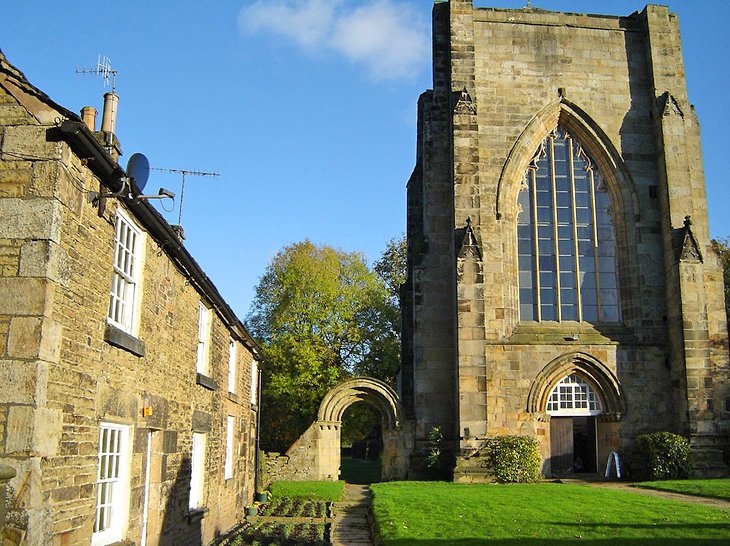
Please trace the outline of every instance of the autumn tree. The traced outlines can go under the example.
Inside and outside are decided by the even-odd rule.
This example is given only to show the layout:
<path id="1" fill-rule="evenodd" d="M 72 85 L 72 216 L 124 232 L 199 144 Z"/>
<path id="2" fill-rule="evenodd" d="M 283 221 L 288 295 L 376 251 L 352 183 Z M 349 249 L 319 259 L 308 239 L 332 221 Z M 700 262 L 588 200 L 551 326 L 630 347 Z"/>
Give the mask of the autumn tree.
<path id="1" fill-rule="evenodd" d="M 262 344 L 265 359 L 261 414 L 262 418 L 261 435 L 263 449 L 283 451 L 315 420 L 319 404 L 328 390 L 348 376 L 377 374 L 394 376 L 398 365 L 397 338 L 398 334 L 391 296 L 385 283 L 378 275 L 369 269 L 363 256 L 304 241 L 284 248 L 273 259 L 260 280 L 247 322 L 252 333 Z"/>
<path id="2" fill-rule="evenodd" d="M 722 238 L 720 239 L 713 239 L 712 243 L 720 258 L 721 265 L 723 269 L 725 304 L 728 320 L 728 325 L 730 330 L 730 238 Z"/>

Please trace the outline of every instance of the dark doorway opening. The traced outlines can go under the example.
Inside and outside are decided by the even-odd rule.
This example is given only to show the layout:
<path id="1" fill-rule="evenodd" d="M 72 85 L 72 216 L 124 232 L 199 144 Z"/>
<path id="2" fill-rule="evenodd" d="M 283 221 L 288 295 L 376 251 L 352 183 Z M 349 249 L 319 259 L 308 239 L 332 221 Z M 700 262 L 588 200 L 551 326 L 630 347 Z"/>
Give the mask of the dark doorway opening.
<path id="1" fill-rule="evenodd" d="M 356 403 L 346 409 L 342 419 L 340 479 L 352 484 L 367 484 L 381 481 L 382 473 L 381 457 L 383 448 L 382 435 L 382 428 L 380 416 L 367 403 Z"/>
<path id="2" fill-rule="evenodd" d="M 562 417 L 552 416 L 550 422 L 551 450 L 551 467 L 553 475 L 562 475 L 574 473 L 597 473 L 596 453 L 597 449 L 596 438 L 596 421 L 594 416 L 572 416 Z"/>
<path id="3" fill-rule="evenodd" d="M 581 416 L 579 417 L 573 417 L 573 436 L 574 452 L 573 471 L 579 473 L 597 473 L 596 456 L 596 432 L 595 417 L 589 416 Z"/>

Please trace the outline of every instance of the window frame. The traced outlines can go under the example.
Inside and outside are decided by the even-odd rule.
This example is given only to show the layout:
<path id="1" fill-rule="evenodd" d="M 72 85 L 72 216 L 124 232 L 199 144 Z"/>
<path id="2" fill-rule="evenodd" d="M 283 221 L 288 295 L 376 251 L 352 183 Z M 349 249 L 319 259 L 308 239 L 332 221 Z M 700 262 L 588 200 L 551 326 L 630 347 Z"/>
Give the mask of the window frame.
<path id="1" fill-rule="evenodd" d="M 191 471 L 188 508 L 191 511 L 199 510 L 205 507 L 204 499 L 205 489 L 205 465 L 207 442 L 207 433 L 201 432 L 193 432 L 191 446 Z"/>
<path id="2" fill-rule="evenodd" d="M 109 292 L 109 305 L 107 313 L 107 323 L 131 335 L 135 334 L 138 327 L 138 318 L 141 296 L 141 279 L 143 267 L 145 240 L 144 233 L 124 210 L 118 209 L 116 212 L 113 257 L 113 269 L 112 280 Z M 130 234 L 132 238 L 131 245 L 129 240 Z M 126 255 L 132 260 L 125 260 Z"/>
<path id="3" fill-rule="evenodd" d="M 250 402 L 252 406 L 257 406 L 258 404 L 259 373 L 259 364 L 257 360 L 253 359 L 251 363 L 251 387 L 250 391 L 251 395 Z"/>
<path id="4" fill-rule="evenodd" d="M 596 416 L 603 413 L 603 406 L 600 398 L 591 384 L 578 374 L 571 373 L 560 380 L 551 390 L 546 402 L 546 413 L 552 416 Z"/>
<path id="5" fill-rule="evenodd" d="M 228 373 L 228 392 L 232 394 L 236 394 L 236 388 L 237 372 L 236 368 L 237 360 L 237 341 L 232 337 L 229 338 L 229 350 Z"/>
<path id="6" fill-rule="evenodd" d="M 196 372 L 206 376 L 209 376 L 209 357 L 211 336 L 212 314 L 212 310 L 201 300 L 198 307 L 198 334 L 196 360 Z"/>
<path id="7" fill-rule="evenodd" d="M 96 499 L 95 504 L 95 516 L 92 529 L 91 546 L 98 546 L 106 545 L 121 541 L 124 537 L 128 525 L 130 496 L 131 426 L 106 421 L 99 423 L 99 442 L 97 454 L 97 474 L 95 484 Z M 104 467 L 114 475 L 102 477 Z M 105 518 L 105 526 L 100 529 L 100 518 Z M 105 493 L 110 497 L 106 503 L 103 499 Z"/>
<path id="8" fill-rule="evenodd" d="M 228 415 L 226 419 L 226 440 L 225 449 L 224 472 L 224 480 L 231 480 L 234 476 L 233 466 L 234 454 L 234 443 L 235 421 L 235 416 Z"/>

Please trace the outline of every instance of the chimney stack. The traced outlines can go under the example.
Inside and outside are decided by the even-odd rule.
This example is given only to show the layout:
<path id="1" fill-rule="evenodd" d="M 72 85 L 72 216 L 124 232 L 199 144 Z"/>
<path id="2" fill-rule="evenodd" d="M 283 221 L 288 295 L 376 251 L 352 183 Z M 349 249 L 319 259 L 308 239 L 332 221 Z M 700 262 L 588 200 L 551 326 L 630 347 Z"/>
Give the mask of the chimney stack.
<path id="1" fill-rule="evenodd" d="M 104 104 L 101 131 L 106 133 L 110 136 L 115 133 L 116 120 L 119 97 L 115 92 L 109 92 L 104 94 Z"/>
<path id="2" fill-rule="evenodd" d="M 96 131 L 96 124 L 97 110 L 92 106 L 87 106 L 81 109 L 81 116 L 84 123 L 87 127 L 92 133 Z"/>

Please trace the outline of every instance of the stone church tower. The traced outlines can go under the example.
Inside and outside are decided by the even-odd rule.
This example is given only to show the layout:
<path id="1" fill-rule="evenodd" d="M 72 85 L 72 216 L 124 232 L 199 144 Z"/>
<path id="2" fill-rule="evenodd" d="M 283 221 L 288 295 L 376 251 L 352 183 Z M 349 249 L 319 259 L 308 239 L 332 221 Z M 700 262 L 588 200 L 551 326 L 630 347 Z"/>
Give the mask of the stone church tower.
<path id="1" fill-rule="evenodd" d="M 601 471 L 611 451 L 629 453 L 637 434 L 667 430 L 691 437 L 697 469 L 707 475 L 724 475 L 723 451 L 730 427 L 728 343 L 721 268 L 710 243 L 698 120 L 687 95 L 677 16 L 655 4 L 626 17 L 569 14 L 527 8 L 518 10 L 474 8 L 470 0 L 436 2 L 433 15 L 433 88 L 419 98 L 417 165 L 408 184 L 408 282 L 403 286 L 404 338 L 401 394 L 407 417 L 416 420 L 416 438 L 424 441 L 431 427 L 440 426 L 461 461 L 479 448 L 484 437 L 507 434 L 529 435 L 539 439 L 546 475 L 580 470 Z"/>

